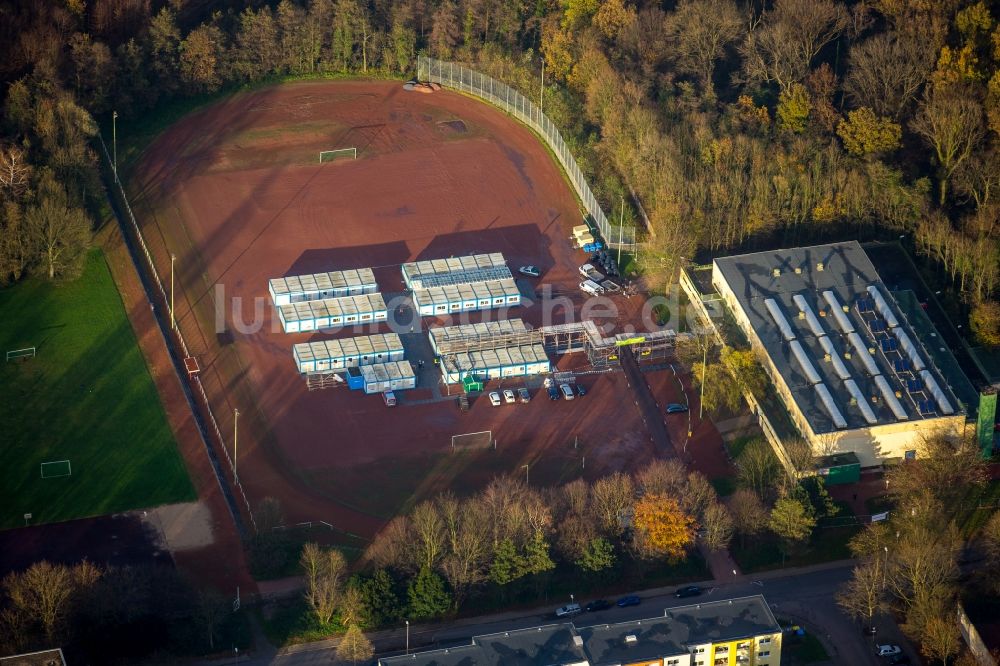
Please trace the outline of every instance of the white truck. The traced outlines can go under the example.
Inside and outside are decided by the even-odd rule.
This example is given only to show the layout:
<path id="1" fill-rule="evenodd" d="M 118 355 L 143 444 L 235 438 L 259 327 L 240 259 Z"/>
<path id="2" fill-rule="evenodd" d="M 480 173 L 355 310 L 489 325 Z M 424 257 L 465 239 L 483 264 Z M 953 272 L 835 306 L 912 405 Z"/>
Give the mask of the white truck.
<path id="1" fill-rule="evenodd" d="M 599 271 L 596 267 L 589 263 L 579 266 L 579 272 L 584 278 L 599 284 L 606 279 L 605 275 Z"/>
<path id="2" fill-rule="evenodd" d="M 593 281 L 588 279 L 580 283 L 579 287 L 581 290 L 594 296 L 599 296 L 603 294 L 605 290 L 600 285 Z"/>

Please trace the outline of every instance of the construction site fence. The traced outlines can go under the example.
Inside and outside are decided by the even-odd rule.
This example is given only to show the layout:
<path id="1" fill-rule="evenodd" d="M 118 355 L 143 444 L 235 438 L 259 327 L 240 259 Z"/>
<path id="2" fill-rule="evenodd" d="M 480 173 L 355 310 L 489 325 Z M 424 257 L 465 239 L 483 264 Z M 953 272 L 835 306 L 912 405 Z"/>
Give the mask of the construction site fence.
<path id="1" fill-rule="evenodd" d="M 461 64 L 420 56 L 418 60 L 418 79 L 473 95 L 505 111 L 533 129 L 547 144 L 565 171 L 592 223 L 596 227 L 608 247 L 621 248 L 626 251 L 634 251 L 636 246 L 635 227 L 612 226 L 588 184 L 584 175 L 556 126 L 537 105 L 513 88 L 504 83 Z"/>
<path id="2" fill-rule="evenodd" d="M 137 221 L 117 173 L 116 165 L 112 159 L 102 135 L 99 132 L 97 136 L 115 184 L 113 189 L 116 193 L 130 224 L 123 224 L 122 232 L 135 240 L 145 257 L 145 266 L 156 287 L 162 312 L 169 311 L 169 295 L 158 272 L 140 226 Z M 193 394 L 199 398 L 208 422 L 229 465 L 232 476 L 230 481 L 245 505 L 245 513 L 256 533 L 256 525 L 250 503 L 238 478 L 235 466 L 200 378 L 197 374 L 187 375 Z M 190 357 L 189 347 L 179 327 L 173 327 L 172 336 L 184 358 Z M 213 464 L 220 484 L 225 492 L 226 480 L 222 475 L 222 470 Z M 236 506 L 229 506 L 240 529 L 240 513 Z M 175 365 L 183 366 L 183 359 L 175 359 Z M 168 344 L 168 350 L 172 355 L 176 350 Z"/>

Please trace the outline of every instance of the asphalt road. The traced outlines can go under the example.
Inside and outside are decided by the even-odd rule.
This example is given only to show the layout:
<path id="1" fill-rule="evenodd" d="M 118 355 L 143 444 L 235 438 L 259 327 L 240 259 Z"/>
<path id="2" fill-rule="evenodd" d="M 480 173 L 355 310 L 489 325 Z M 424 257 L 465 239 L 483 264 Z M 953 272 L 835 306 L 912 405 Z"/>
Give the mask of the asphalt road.
<path id="1" fill-rule="evenodd" d="M 858 666 L 878 666 L 881 662 L 874 656 L 869 639 L 863 636 L 858 626 L 839 610 L 834 599 L 838 587 L 850 577 L 851 563 L 844 563 L 821 569 L 798 573 L 772 572 L 754 580 L 749 576 L 739 581 L 706 589 L 700 599 L 715 600 L 762 594 L 779 620 L 799 623 L 817 635 L 831 656 L 831 663 Z M 486 618 L 468 623 L 413 629 L 410 635 L 411 651 L 467 644 L 471 636 L 534 626 L 555 621 L 548 610 L 546 614 L 508 613 L 494 620 Z M 698 599 L 678 599 L 664 591 L 650 595 L 642 594 L 642 605 L 626 608 L 616 608 L 575 617 L 576 626 L 626 621 L 661 615 L 664 609 L 696 603 Z M 333 650 L 326 642 L 301 646 L 273 655 L 262 655 L 240 663 L 295 665 L 308 665 L 337 663 Z M 383 656 L 402 653 L 406 638 L 405 627 L 395 632 L 380 632 L 372 637 L 377 653 Z M 899 630 L 886 619 L 881 630 L 880 641 L 899 642 Z M 575 599 L 584 604 L 590 599 Z"/>

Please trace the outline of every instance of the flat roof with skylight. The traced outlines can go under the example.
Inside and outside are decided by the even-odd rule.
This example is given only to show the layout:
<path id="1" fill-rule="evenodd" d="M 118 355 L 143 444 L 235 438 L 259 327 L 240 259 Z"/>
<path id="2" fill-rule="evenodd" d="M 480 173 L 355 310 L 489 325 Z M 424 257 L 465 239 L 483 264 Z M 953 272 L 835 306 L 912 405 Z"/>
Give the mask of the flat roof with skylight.
<path id="1" fill-rule="evenodd" d="M 963 408 L 912 329 L 859 243 L 853 241 L 811 247 L 777 250 L 715 259 L 712 280 L 732 309 L 741 311 L 736 320 L 750 328 L 788 389 L 797 408 L 815 435 L 961 415 Z"/>

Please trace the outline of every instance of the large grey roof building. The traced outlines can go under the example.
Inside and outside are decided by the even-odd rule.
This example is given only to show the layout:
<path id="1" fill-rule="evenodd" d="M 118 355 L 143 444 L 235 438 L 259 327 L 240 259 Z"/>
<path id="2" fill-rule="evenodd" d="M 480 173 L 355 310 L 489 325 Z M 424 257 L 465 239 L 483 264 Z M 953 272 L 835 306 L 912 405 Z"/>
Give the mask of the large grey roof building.
<path id="1" fill-rule="evenodd" d="M 578 627 L 569 622 L 474 637 L 468 645 L 379 659 L 379 666 L 618 666 L 628 664 L 663 664 L 669 666 L 707 666 L 722 662 L 775 666 L 780 665 L 781 629 L 761 595 L 665 609 L 662 616 L 620 623 Z"/>
<path id="2" fill-rule="evenodd" d="M 886 457 L 901 457 L 916 449 L 916 438 L 932 429 L 961 430 L 965 419 L 961 406 L 859 243 L 855 241 L 800 248 L 777 250 L 720 258 L 713 261 L 712 282 L 754 347 L 767 359 L 765 365 L 797 426 L 819 456 L 853 450 L 864 465 L 876 464 Z"/>

